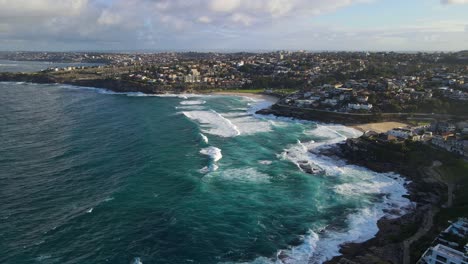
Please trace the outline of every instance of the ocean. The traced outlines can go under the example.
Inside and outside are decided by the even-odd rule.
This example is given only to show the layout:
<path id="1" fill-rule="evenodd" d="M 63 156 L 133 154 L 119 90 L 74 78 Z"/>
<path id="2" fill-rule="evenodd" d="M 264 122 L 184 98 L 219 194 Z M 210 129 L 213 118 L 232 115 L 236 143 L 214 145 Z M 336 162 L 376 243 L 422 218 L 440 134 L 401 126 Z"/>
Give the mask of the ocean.
<path id="1" fill-rule="evenodd" d="M 411 203 L 406 197 L 405 180 L 392 173 L 381 174 L 318 154 L 318 150 L 360 135 L 358 131 L 341 125 L 321 124 L 271 116 L 257 116 L 254 111 L 272 103 L 243 97 L 186 95 L 148 96 L 138 93 L 118 94 L 100 89 L 68 86 L 19 83 L 0 83 L 0 263 L 204 263 L 320 263 L 339 254 L 339 245 L 348 242 L 363 242 L 377 234 L 377 220 L 386 215 L 387 209 L 399 209 L 403 212 Z M 324 171 L 316 176 L 300 170 L 300 162 L 310 162 Z"/>

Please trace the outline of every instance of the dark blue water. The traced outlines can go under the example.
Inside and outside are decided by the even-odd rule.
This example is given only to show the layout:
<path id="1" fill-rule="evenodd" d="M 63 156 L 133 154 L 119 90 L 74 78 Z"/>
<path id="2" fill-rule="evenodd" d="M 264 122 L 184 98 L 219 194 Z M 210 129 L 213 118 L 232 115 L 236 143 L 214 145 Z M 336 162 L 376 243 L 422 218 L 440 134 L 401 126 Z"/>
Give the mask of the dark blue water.
<path id="1" fill-rule="evenodd" d="M 338 245 L 346 241 L 358 241 L 370 238 L 376 231 L 375 221 L 383 215 L 382 210 L 390 202 L 404 204 L 402 183 L 360 168 L 339 164 L 332 160 L 308 155 L 308 148 L 312 148 L 312 141 L 341 140 L 339 135 L 353 133 L 342 127 L 318 127 L 314 124 L 253 118 L 247 110 L 257 103 L 238 97 L 209 97 L 203 98 L 151 97 L 115 95 L 97 90 L 47 85 L 0 83 L 0 263 L 164 263 L 210 263 L 239 262 L 274 263 L 279 249 L 289 256 L 290 263 L 306 263 L 310 260 L 319 263 L 337 253 Z M 294 161 L 312 158 L 328 173 L 313 177 L 300 171 Z M 220 151 L 223 158 L 205 155 L 206 149 Z M 389 193 L 388 198 L 382 197 L 381 193 Z"/>

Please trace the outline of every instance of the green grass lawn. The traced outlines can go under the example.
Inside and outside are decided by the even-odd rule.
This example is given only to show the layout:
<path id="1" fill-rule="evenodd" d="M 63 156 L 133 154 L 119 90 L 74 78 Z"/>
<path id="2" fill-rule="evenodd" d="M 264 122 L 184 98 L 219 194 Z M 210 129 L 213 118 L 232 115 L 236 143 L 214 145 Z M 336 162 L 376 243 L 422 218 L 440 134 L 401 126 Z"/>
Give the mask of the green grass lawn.
<path id="1" fill-rule="evenodd" d="M 461 184 L 467 186 L 468 186 L 468 162 L 465 161 L 461 159 L 457 159 L 450 162 L 444 163 L 438 170 L 442 176 L 444 181 L 445 181 L 456 184 Z"/>

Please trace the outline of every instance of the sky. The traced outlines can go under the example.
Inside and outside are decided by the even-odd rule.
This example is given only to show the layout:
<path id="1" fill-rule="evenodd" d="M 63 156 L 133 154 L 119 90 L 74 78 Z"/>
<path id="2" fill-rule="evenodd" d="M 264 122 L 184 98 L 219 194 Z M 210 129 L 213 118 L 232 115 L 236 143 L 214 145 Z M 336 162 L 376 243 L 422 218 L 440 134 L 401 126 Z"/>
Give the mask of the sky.
<path id="1" fill-rule="evenodd" d="M 36 51 L 131 51 L 136 50 L 159 51 L 260 51 L 273 50 L 350 51 L 455 51 L 468 49 L 468 0 L 0 0 L 0 50 L 7 51 L 25 50 Z"/>

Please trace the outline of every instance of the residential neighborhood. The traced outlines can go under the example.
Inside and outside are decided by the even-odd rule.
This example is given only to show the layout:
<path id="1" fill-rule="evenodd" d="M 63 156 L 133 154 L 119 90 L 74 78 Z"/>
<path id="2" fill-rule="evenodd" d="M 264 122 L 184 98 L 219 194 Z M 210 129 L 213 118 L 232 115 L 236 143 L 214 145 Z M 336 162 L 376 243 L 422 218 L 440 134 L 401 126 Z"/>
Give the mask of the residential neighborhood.
<path id="1" fill-rule="evenodd" d="M 417 263 L 420 264 L 441 264 L 445 263 L 452 264 L 464 264 L 468 263 L 468 218 L 461 218 L 454 222 L 435 239 L 432 246 L 426 250 L 422 257 Z"/>

